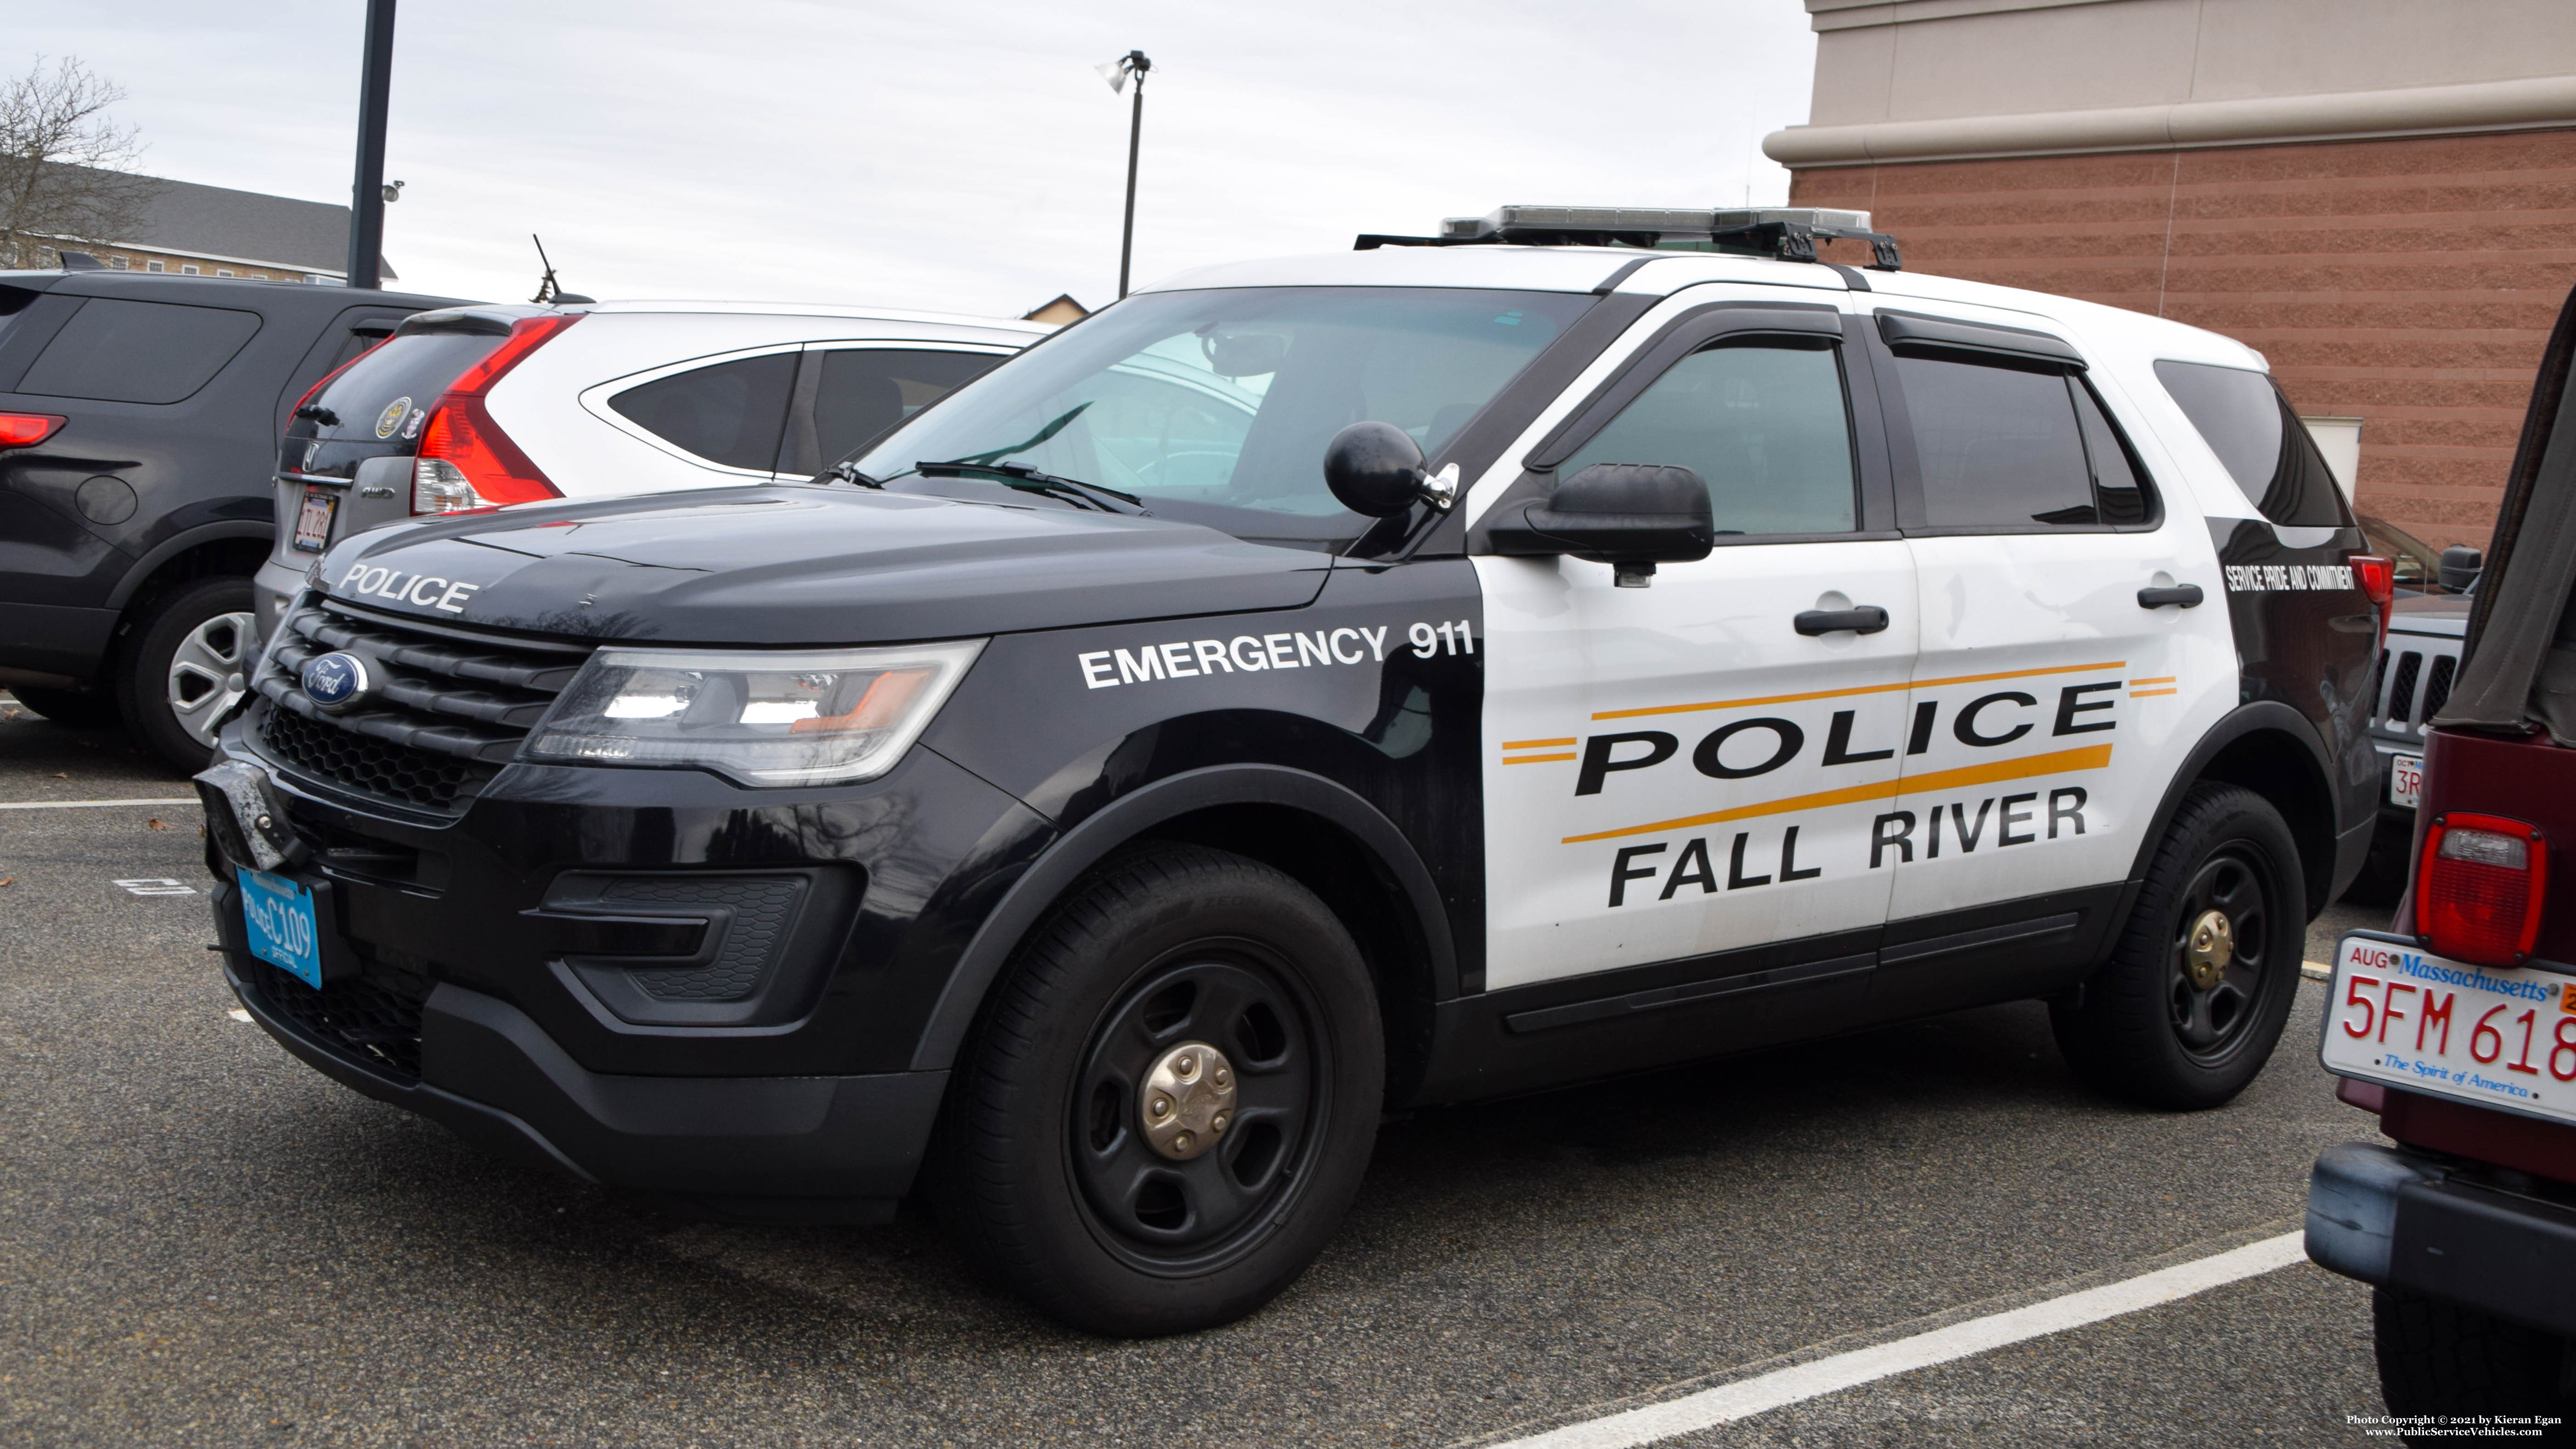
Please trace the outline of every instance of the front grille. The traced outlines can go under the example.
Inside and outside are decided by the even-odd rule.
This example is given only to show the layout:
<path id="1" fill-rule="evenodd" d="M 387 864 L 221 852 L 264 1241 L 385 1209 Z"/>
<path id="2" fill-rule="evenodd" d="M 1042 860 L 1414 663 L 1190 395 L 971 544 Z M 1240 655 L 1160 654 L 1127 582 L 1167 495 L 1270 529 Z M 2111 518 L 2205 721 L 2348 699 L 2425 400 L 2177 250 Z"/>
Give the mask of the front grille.
<path id="1" fill-rule="evenodd" d="M 2452 656 L 2445 655 L 2436 657 L 2430 667 L 2425 681 L 2421 713 L 2422 720 L 2429 722 L 2438 714 L 2446 703 L 2451 690 L 2458 661 Z"/>
<path id="2" fill-rule="evenodd" d="M 258 736 L 273 760 L 291 773 L 429 812 L 456 813 L 506 763 L 590 654 L 589 645 L 515 639 L 395 618 L 322 598 L 283 619 L 253 683 L 262 700 Z M 341 650 L 366 660 L 377 687 L 358 706 L 340 714 L 322 711 L 299 687 L 302 668 L 315 654 Z"/>
<path id="3" fill-rule="evenodd" d="M 618 881 L 601 894 L 603 899 L 685 906 L 703 904 L 729 908 L 732 917 L 715 962 L 689 969 L 637 970 L 630 973 L 641 991 L 658 1000 L 724 1002 L 748 998 L 784 945 L 807 884 L 803 877 L 781 875 L 722 879 L 629 877 Z"/>
<path id="4" fill-rule="evenodd" d="M 363 1068 L 413 1083 L 420 1078 L 421 1002 L 364 977 L 328 981 L 319 991 L 266 962 L 252 961 L 246 977 L 263 1005 L 313 1042 Z"/>
<path id="5" fill-rule="evenodd" d="M 2415 635 L 2396 640 L 2381 655 L 2376 676 L 2377 704 L 2371 724 L 2375 732 L 2387 737 L 2412 740 L 2424 734 L 2425 724 L 2443 708 L 2453 687 L 2459 663 L 2459 641 Z"/>
<path id="6" fill-rule="evenodd" d="M 362 793 L 380 795 L 427 809 L 450 811 L 466 787 L 494 771 L 477 769 L 466 761 L 339 729 L 288 710 L 271 707 L 261 725 L 262 738 L 279 762 L 301 773 L 322 777 Z"/>

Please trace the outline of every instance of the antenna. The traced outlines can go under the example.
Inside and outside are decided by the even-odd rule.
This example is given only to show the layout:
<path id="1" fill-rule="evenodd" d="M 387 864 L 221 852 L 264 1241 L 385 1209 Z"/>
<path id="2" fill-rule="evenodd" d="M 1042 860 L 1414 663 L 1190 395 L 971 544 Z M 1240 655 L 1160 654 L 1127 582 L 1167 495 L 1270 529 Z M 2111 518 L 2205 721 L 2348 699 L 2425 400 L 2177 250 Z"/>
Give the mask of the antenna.
<path id="1" fill-rule="evenodd" d="M 541 239 L 532 231 L 531 238 L 539 254 L 543 275 L 536 293 L 531 299 L 532 304 L 544 304 L 557 299 L 561 295 L 554 270 L 544 251 Z"/>

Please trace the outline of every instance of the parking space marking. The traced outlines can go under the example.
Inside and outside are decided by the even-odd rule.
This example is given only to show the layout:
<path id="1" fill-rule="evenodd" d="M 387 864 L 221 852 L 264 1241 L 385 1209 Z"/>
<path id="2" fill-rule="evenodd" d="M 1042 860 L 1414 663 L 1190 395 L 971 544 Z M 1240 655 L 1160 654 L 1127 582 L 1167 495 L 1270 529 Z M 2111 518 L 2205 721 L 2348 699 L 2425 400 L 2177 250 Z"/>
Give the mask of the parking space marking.
<path id="1" fill-rule="evenodd" d="M 0 802 L 0 811 L 69 808 L 88 808 L 126 806 L 163 806 L 196 805 L 202 803 L 196 796 L 184 797 L 166 797 L 56 801 Z"/>
<path id="2" fill-rule="evenodd" d="M 146 897 L 165 896 L 194 896 L 198 891 L 178 880 L 169 878 L 116 879 L 113 884 L 133 895 Z"/>
<path id="3" fill-rule="evenodd" d="M 1972 1319 L 1883 1344 L 1818 1359 L 1655 1404 L 1565 1426 L 1498 1445 L 1495 1449 L 1631 1449 L 1736 1421 L 1845 1389 L 2166 1304 L 2305 1260 L 2303 1232 L 2293 1231 L 2210 1256 L 2005 1312 Z"/>

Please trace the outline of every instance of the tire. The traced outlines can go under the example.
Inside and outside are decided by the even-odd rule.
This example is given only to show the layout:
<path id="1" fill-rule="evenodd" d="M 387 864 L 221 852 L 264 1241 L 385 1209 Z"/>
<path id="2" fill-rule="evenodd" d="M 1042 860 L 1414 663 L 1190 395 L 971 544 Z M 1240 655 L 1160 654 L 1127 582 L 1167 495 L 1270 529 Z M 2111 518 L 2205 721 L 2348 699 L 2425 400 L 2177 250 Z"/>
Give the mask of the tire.
<path id="1" fill-rule="evenodd" d="M 119 706 L 129 729 L 174 769 L 190 774 L 204 768 L 212 750 L 212 725 L 241 693 L 255 660 L 251 642 L 255 633 L 253 582 L 244 576 L 195 580 L 156 597 L 141 610 L 128 633 L 116 669 Z"/>
<path id="2" fill-rule="evenodd" d="M 88 729 L 118 728 L 121 721 L 114 694 L 108 691 L 84 691 L 14 687 L 9 691 L 17 701 L 45 719 L 68 727 Z"/>
<path id="3" fill-rule="evenodd" d="M 2305 886 L 2295 842 L 2279 813 L 2259 795 L 2234 785 L 2203 783 L 2193 786 L 2167 828 L 2110 960 L 2072 997 L 2051 1002 L 2052 1028 L 2071 1069 L 2089 1086 L 2110 1097 L 2157 1109 L 2198 1110 L 2223 1105 L 2241 1092 L 2271 1057 L 2295 996 L 2305 944 Z M 2191 948 L 2196 927 L 2211 910 L 2226 918 L 2234 941 L 2227 951 L 2206 958 L 2197 974 Z"/>
<path id="4" fill-rule="evenodd" d="M 2563 1420 L 2576 1416 L 2576 1393 L 2571 1393 L 2571 1369 L 2576 1369 L 2576 1347 L 2566 1339 L 2498 1319 L 2465 1306 L 2402 1289 L 2382 1287 L 2373 1289 L 2374 1346 L 2384 1398 L 2392 1416 L 2551 1415 Z M 2449 1438 L 2407 1436 L 2411 1444 L 2451 1443 Z"/>
<path id="5" fill-rule="evenodd" d="M 1315 1259 L 1347 1211 L 1366 1168 L 1381 1110 L 1385 1051 L 1371 977 L 1351 936 L 1319 898 L 1280 871 L 1201 846 L 1158 846 L 1114 859 L 1083 882 L 1041 923 L 995 990 L 950 1094 L 935 1151 L 933 1192 L 963 1250 L 1002 1287 L 1074 1327 L 1119 1337 L 1167 1334 L 1219 1325 L 1250 1313 L 1292 1283 Z M 1236 1074 L 1233 1121 L 1216 1121 L 1209 1092 L 1222 1070 Z M 1163 1097 L 1145 1080 L 1157 1061 L 1182 1085 Z M 1146 1114 L 1154 1104 L 1174 1109 L 1158 1128 Z"/>

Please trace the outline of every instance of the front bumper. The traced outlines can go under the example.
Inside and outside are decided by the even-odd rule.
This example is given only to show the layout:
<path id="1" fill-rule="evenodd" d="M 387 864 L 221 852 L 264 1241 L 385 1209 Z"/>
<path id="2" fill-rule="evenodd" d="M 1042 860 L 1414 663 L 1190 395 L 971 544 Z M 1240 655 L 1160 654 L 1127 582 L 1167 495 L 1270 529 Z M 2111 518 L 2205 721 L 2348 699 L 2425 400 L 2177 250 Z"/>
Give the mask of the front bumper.
<path id="1" fill-rule="evenodd" d="M 417 1078 L 387 1066 L 283 1009 L 255 974 L 272 971 L 248 953 L 234 884 L 216 886 L 215 912 L 228 983 L 246 1011 L 295 1057 L 354 1090 L 440 1122 L 496 1156 L 675 1201 L 715 1216 L 759 1221 L 882 1222 L 913 1182 L 948 1075 L 941 1071 L 805 1077 L 688 1077 L 606 1074 L 582 1068 L 529 1015 L 495 997 L 442 981 L 419 1006 Z"/>
<path id="2" fill-rule="evenodd" d="M 2561 1336 L 2576 1336 L 2576 1213 L 2576 1209 L 2468 1179 L 2443 1157 L 2350 1141 L 2325 1151 L 2312 1170 L 2305 1229 L 2306 1254 L 2322 1267 L 2373 1285 L 2409 1289 Z"/>

